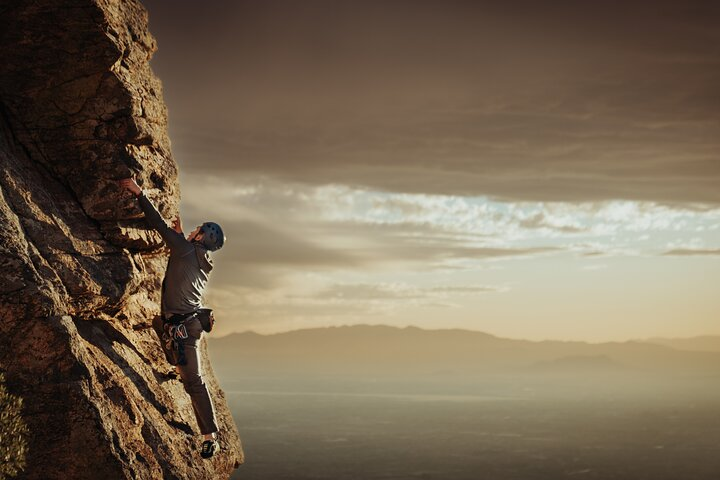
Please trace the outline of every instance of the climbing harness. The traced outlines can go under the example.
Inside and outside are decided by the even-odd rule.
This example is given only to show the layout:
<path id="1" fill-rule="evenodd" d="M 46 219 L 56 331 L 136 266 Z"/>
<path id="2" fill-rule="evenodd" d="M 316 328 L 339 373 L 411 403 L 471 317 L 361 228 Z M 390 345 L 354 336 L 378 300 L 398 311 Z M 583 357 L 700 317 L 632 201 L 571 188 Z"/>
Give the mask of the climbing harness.
<path id="1" fill-rule="evenodd" d="M 185 346 L 183 341 L 189 337 L 185 323 L 195 317 L 197 313 L 193 312 L 185 315 L 176 314 L 164 319 L 162 339 L 164 351 L 169 355 L 168 360 L 173 360 L 169 363 L 176 365 L 186 365 Z"/>

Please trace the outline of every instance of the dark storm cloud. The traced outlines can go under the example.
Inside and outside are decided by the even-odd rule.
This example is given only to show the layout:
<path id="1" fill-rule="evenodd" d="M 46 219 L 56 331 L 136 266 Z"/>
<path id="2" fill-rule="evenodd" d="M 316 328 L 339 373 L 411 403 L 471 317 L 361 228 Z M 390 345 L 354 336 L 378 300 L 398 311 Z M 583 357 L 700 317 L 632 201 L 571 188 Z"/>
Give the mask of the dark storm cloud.
<path id="1" fill-rule="evenodd" d="M 251 172 L 315 184 L 338 183 L 405 192 L 495 196 L 502 199 L 583 201 L 619 198 L 672 202 L 720 203 L 720 125 L 717 120 L 720 102 L 720 5 L 715 2 L 457 2 L 345 2 L 341 1 L 175 2 L 148 1 L 152 27 L 160 46 L 154 65 L 165 85 L 174 151 L 183 169 L 191 173 L 208 172 L 238 175 Z"/>

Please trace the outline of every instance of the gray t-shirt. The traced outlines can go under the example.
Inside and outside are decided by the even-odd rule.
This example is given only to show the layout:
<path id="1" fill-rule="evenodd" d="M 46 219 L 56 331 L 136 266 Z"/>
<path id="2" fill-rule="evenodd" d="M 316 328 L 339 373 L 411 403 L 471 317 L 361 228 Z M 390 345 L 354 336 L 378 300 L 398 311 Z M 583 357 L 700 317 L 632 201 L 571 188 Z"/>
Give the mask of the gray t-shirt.
<path id="1" fill-rule="evenodd" d="M 170 249 L 170 255 L 163 283 L 162 306 L 164 314 L 187 314 L 202 308 L 202 295 L 213 265 L 207 250 L 202 244 L 188 241 L 185 237 L 168 226 L 153 204 L 147 199 L 143 192 L 138 198 L 139 204 L 145 215 L 148 224 L 159 233 Z"/>

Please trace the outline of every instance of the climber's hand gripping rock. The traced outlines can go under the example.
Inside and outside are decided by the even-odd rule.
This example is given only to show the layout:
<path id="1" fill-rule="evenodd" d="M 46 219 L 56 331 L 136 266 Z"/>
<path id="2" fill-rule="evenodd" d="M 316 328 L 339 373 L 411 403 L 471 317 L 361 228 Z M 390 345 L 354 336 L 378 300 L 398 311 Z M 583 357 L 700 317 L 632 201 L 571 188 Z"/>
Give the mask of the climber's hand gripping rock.
<path id="1" fill-rule="evenodd" d="M 129 191 L 135 195 L 135 196 L 139 196 L 142 192 L 142 190 L 135 180 L 134 177 L 132 177 L 119 180 L 120 187 Z"/>

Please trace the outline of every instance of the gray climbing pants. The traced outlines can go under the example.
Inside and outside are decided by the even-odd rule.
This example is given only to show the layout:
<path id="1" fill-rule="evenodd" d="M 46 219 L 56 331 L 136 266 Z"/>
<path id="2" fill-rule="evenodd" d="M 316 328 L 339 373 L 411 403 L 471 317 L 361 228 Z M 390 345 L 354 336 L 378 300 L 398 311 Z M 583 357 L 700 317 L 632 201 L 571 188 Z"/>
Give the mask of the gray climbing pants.
<path id="1" fill-rule="evenodd" d="M 201 434 L 205 435 L 218 431 L 214 407 L 202 374 L 200 358 L 199 345 L 203 330 L 200 322 L 197 316 L 185 322 L 188 338 L 180 340 L 184 345 L 186 365 L 177 365 L 185 391 L 190 395 L 193 408 Z"/>

